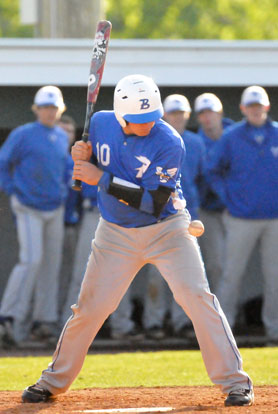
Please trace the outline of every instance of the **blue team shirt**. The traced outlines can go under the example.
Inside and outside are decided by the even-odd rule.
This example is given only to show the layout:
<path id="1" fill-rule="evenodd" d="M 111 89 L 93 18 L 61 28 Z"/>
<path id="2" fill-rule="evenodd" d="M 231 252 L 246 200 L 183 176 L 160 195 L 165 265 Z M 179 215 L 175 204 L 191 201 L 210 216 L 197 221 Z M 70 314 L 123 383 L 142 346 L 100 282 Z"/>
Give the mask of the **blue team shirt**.
<path id="1" fill-rule="evenodd" d="M 65 179 L 67 166 L 68 150 L 68 138 L 65 132 L 60 127 L 56 126 L 52 128 L 47 127 L 38 122 L 34 122 L 19 127 L 13 130 L 2 146 L 0 152 L 0 188 L 9 194 L 15 194 L 19 201 L 23 204 L 36 209 L 46 211 L 50 211 L 59 207 L 64 201 L 66 194 L 66 188 Z"/>
<path id="2" fill-rule="evenodd" d="M 201 202 L 200 200 L 201 207 L 207 210 L 216 211 L 224 211 L 225 206 L 217 194 L 212 188 L 208 181 L 204 175 L 203 179 L 201 183 L 200 194 Z M 206 159 L 208 159 L 210 155 L 218 141 L 219 140 L 214 140 L 208 137 L 205 133 L 201 127 L 198 130 L 198 134 L 201 138 L 205 146 L 206 152 Z M 223 131 L 229 127 L 234 124 L 234 121 L 228 118 L 223 118 L 222 123 Z"/>
<path id="3" fill-rule="evenodd" d="M 72 189 L 73 180 L 72 179 L 74 164 L 73 160 L 71 155 L 69 153 L 67 160 L 66 180 L 67 192 L 67 196 L 65 202 L 65 206 L 64 221 L 66 225 L 74 225 L 78 223 L 79 219 L 79 212 L 80 192 Z"/>
<path id="4" fill-rule="evenodd" d="M 269 120 L 261 127 L 256 127 L 243 120 L 227 130 L 217 144 L 208 163 L 207 174 L 213 188 L 218 194 L 232 216 L 243 218 L 254 219 L 267 219 L 278 218 L 278 123 Z"/>
<path id="5" fill-rule="evenodd" d="M 205 156 L 205 146 L 200 136 L 190 131 L 185 130 L 183 134 L 181 135 L 185 145 L 186 151 L 186 155 L 184 158 L 182 165 L 181 184 L 183 193 L 186 200 L 186 205 L 193 220 L 198 219 L 198 211 L 200 204 L 200 200 L 199 189 L 200 183 L 204 168 Z"/>
<path id="6" fill-rule="evenodd" d="M 162 120 L 157 121 L 148 136 L 140 137 L 133 135 L 126 135 L 117 120 L 113 111 L 102 111 L 94 114 L 91 121 L 89 138 L 93 146 L 93 151 L 98 160 L 98 166 L 105 172 L 99 182 L 98 205 L 102 217 L 106 220 L 124 227 L 140 227 L 156 223 L 158 219 L 152 215 L 153 209 L 152 197 L 148 190 L 156 190 L 160 185 L 169 187 L 180 199 L 184 198 L 179 184 L 180 178 L 180 169 L 185 151 L 183 142 L 179 134 L 171 127 Z M 118 199 L 107 193 L 112 175 L 142 187 L 144 191 L 141 205 L 139 210 L 122 203 Z M 160 216 L 160 220 L 178 212 L 173 205 L 173 200 L 171 196 Z"/>

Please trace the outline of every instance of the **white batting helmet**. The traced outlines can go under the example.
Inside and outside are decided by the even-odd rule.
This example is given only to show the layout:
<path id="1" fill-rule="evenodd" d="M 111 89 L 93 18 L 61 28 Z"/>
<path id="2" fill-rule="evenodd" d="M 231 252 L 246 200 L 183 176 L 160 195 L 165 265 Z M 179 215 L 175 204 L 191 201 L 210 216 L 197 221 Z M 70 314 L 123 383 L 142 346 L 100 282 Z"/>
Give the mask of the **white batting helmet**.
<path id="1" fill-rule="evenodd" d="M 34 105 L 38 106 L 42 106 L 51 105 L 56 106 L 62 113 L 66 108 L 63 99 L 62 93 L 60 89 L 55 86 L 50 85 L 42 87 L 38 90 L 34 98 Z"/>
<path id="2" fill-rule="evenodd" d="M 122 127 L 126 127 L 126 121 L 140 124 L 155 121 L 163 116 L 163 107 L 161 101 L 160 92 L 157 86 L 151 78 L 143 75 L 136 74 L 127 76 L 121 79 L 116 86 L 114 94 L 114 110 L 116 118 Z"/>

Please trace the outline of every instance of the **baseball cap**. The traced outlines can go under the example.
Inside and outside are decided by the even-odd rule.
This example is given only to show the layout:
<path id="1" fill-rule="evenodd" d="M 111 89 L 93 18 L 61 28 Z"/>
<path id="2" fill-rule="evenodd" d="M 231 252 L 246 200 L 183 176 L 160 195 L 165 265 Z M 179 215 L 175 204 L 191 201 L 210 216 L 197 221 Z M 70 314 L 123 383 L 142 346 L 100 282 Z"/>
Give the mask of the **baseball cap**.
<path id="1" fill-rule="evenodd" d="M 168 96 L 167 96 L 163 103 L 163 105 L 165 113 L 168 113 L 176 111 L 180 111 L 191 112 L 191 108 L 188 100 L 185 96 L 178 94 L 173 94 Z"/>
<path id="2" fill-rule="evenodd" d="M 265 90 L 265 89 L 259 86 L 254 85 L 247 88 L 243 91 L 241 98 L 241 104 L 245 106 L 247 106 L 255 103 L 260 104 L 264 106 L 269 106 L 270 104 L 268 95 Z"/>
<path id="3" fill-rule="evenodd" d="M 50 86 L 45 86 L 39 89 L 36 94 L 34 100 L 34 104 L 37 106 L 43 106 L 52 105 L 58 108 L 62 111 L 66 110 L 65 109 L 65 105 L 64 103 L 62 94 L 59 88 L 58 87 L 49 85 Z"/>
<path id="4" fill-rule="evenodd" d="M 223 109 L 222 104 L 220 100 L 215 94 L 211 93 L 205 93 L 200 95 L 196 98 L 194 108 L 196 113 L 206 110 L 210 110 L 214 112 L 221 112 Z"/>

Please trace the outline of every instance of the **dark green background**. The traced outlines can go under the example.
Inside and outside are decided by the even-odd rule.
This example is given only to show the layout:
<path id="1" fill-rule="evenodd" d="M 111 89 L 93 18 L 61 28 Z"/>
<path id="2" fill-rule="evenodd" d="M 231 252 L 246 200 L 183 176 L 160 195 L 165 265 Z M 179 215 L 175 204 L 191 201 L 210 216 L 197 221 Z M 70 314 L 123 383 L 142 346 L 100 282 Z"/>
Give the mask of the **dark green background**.
<path id="1" fill-rule="evenodd" d="M 34 120 L 34 116 L 31 110 L 33 99 L 38 87 L 0 87 L 0 106 L 1 110 L 0 129 L 0 139 L 2 143 L 11 129 L 17 126 Z M 239 105 L 241 94 L 244 88 L 242 87 L 160 87 L 162 100 L 169 94 L 176 93 L 184 94 L 189 100 L 192 107 L 195 99 L 199 94 L 206 92 L 210 92 L 214 93 L 219 97 L 223 104 L 225 116 L 232 118 L 236 121 L 241 119 L 241 114 L 239 109 Z M 71 116 L 76 120 L 78 127 L 78 135 L 81 135 L 85 118 L 87 87 L 61 87 L 65 102 L 67 106 L 67 114 Z M 106 109 L 112 109 L 113 103 L 113 87 L 101 87 L 97 103 L 95 107 L 95 111 Z M 266 87 L 272 106 L 270 114 L 274 120 L 278 119 L 278 100 L 277 87 Z M 189 129 L 195 130 L 197 126 L 195 117 L 193 112 L 188 125 Z"/>

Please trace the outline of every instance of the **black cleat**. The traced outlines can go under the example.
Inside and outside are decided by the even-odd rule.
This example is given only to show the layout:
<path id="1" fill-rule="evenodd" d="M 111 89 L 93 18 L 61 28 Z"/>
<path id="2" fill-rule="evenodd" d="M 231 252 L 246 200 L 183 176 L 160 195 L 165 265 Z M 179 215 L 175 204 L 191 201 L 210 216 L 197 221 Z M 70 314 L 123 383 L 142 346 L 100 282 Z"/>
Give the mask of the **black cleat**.
<path id="1" fill-rule="evenodd" d="M 38 384 L 34 384 L 34 385 L 27 387 L 24 391 L 22 395 L 22 402 L 25 403 L 36 403 L 45 402 L 49 400 L 49 399 L 52 395 L 49 391 L 43 388 Z"/>
<path id="2" fill-rule="evenodd" d="M 16 343 L 13 337 L 13 323 L 10 317 L 0 317 L 0 348 L 6 349 L 10 349 L 12 347 L 16 347 Z"/>
<path id="3" fill-rule="evenodd" d="M 145 338 L 145 334 L 136 327 L 133 328 L 133 329 L 125 333 L 118 332 L 114 332 L 112 331 L 110 335 L 112 339 L 120 340 L 137 341 L 141 341 Z"/>
<path id="4" fill-rule="evenodd" d="M 162 327 L 156 326 L 155 326 L 146 330 L 146 336 L 148 339 L 159 340 L 164 339 L 165 337 L 165 333 Z"/>
<path id="5" fill-rule="evenodd" d="M 250 406 L 253 404 L 254 400 L 254 395 L 253 390 L 241 389 L 237 389 L 239 390 L 234 390 L 230 392 L 224 403 L 225 406 Z"/>

